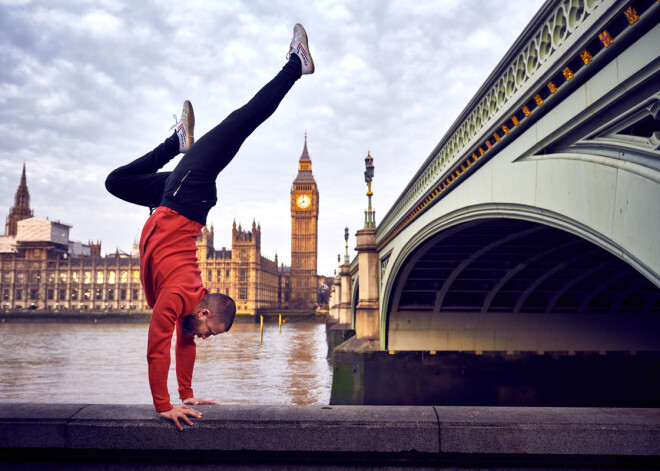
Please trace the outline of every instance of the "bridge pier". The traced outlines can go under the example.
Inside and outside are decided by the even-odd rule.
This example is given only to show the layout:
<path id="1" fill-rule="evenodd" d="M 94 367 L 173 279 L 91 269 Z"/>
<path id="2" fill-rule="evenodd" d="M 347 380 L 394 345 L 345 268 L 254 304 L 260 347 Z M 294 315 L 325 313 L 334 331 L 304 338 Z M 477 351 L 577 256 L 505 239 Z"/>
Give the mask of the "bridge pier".
<path id="1" fill-rule="evenodd" d="M 376 244 L 376 228 L 364 228 L 356 232 L 359 269 L 361 275 L 359 280 L 360 284 L 359 296 L 360 298 L 356 307 L 355 326 L 356 335 L 358 339 L 365 339 L 374 340 L 379 338 L 379 315 L 378 280 L 378 256 Z"/>
<path id="2" fill-rule="evenodd" d="M 356 333 L 352 328 L 351 313 L 351 294 L 350 271 L 350 267 L 347 263 L 340 266 L 340 271 L 334 282 L 334 292 L 333 301 L 330 307 L 331 312 L 335 312 L 334 322 L 327 323 L 326 336 L 328 347 L 328 357 L 332 357 L 334 349 Z"/>

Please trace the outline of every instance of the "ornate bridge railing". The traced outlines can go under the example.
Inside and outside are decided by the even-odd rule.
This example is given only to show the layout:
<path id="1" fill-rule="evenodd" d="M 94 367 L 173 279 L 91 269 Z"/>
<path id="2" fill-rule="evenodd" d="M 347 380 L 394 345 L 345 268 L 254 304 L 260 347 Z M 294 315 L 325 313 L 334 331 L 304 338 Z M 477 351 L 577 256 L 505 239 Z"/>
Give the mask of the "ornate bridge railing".
<path id="1" fill-rule="evenodd" d="M 542 7 L 510 49 L 411 180 L 378 227 L 377 238 L 380 249 L 429 206 L 435 203 L 473 172 L 476 168 L 495 155 L 518 135 L 604 66 L 630 42 L 630 37 L 638 37 L 657 23 L 660 12 L 660 2 L 653 0 L 616 1 L 611 0 L 549 0 Z"/>

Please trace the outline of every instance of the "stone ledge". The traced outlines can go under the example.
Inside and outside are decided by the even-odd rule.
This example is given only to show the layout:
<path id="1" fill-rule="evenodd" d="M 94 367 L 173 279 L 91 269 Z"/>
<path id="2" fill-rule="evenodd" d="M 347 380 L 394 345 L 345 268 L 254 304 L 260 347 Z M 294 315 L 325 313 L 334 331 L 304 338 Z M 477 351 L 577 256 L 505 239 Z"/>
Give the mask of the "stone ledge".
<path id="1" fill-rule="evenodd" d="M 660 464 L 660 409 L 527 408 L 400 406 L 197 406 L 204 416 L 182 432 L 177 431 L 172 424 L 158 418 L 151 405 L 86 405 L 0 404 L 0 465 L 8 460 L 47 460 L 49 456 L 75 460 L 103 456 L 105 460 L 152 460 L 155 453 L 161 458 L 181 456 L 183 450 L 211 461 L 229 457 L 235 461 L 253 462 L 257 455 L 261 460 L 303 457 L 306 463 L 350 462 L 359 463 L 422 464 L 511 463 L 544 463 L 550 461 L 573 464 L 618 462 L 655 466 Z"/>

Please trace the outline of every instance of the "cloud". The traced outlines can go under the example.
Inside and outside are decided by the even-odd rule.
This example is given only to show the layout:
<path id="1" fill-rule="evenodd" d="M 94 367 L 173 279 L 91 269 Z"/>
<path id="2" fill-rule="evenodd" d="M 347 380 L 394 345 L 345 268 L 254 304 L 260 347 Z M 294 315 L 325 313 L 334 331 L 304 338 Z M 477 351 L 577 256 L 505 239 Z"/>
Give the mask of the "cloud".
<path id="1" fill-rule="evenodd" d="M 375 159 L 374 202 L 378 217 L 382 217 L 541 4 L 541 0 L 508 2 L 448 1 L 314 1 L 310 2 L 258 1 L 190 1 L 182 8 L 174 1 L 0 1 L 0 132 L 5 138 L 0 153 L 0 205 L 10 208 L 25 160 L 34 213 L 73 224 L 72 239 L 102 241 L 104 251 L 129 250 L 149 211 L 112 198 L 104 189 L 104 177 L 114 168 L 148 151 L 166 138 L 184 99 L 191 99 L 196 110 L 198 138 L 253 95 L 283 66 L 293 23 L 300 20 L 308 30 L 317 73 L 298 82 L 276 111 L 248 140 L 218 180 L 220 202 L 208 216 L 216 231 L 216 247 L 231 245 L 231 223 L 235 219 L 248 227 L 254 219 L 261 223 L 263 254 L 289 264 L 290 252 L 289 192 L 303 145 L 305 130 L 321 200 L 319 227 L 319 273 L 332 274 L 338 252 L 344 252 L 343 230 L 347 224 L 352 234 L 362 226 L 365 206 L 364 158 L 369 150 Z"/>

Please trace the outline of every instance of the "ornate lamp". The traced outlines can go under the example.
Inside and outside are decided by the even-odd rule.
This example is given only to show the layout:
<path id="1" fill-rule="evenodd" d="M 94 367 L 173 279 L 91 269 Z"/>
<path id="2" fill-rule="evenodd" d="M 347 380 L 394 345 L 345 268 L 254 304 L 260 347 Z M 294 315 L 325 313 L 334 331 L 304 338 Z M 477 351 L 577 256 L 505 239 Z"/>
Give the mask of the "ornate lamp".
<path id="1" fill-rule="evenodd" d="M 350 262 L 350 260 L 348 250 L 349 229 L 347 226 L 345 229 L 344 239 L 345 237 L 345 248 L 346 252 L 345 255 L 345 264 L 349 264 Z"/>
<path id="2" fill-rule="evenodd" d="M 364 173 L 365 181 L 368 186 L 368 190 L 366 194 L 368 197 L 368 208 L 365 212 L 365 228 L 376 228 L 375 217 L 375 211 L 372 210 L 371 202 L 371 198 L 373 194 L 371 190 L 371 183 L 374 176 L 374 170 L 373 159 L 368 150 L 368 154 L 365 160 L 365 165 L 366 169 Z"/>

